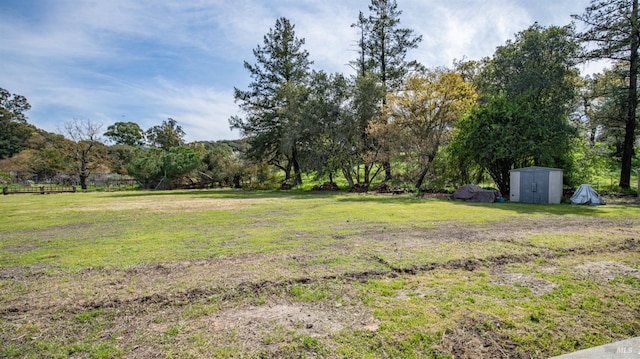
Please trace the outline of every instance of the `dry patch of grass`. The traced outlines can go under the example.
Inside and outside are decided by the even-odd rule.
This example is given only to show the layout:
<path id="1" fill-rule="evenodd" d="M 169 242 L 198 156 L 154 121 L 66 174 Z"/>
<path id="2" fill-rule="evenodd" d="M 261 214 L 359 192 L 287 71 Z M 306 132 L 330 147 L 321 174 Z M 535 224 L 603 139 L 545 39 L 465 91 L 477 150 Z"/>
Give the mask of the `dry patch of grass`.
<path id="1" fill-rule="evenodd" d="M 599 261 L 597 262 L 587 262 L 577 266 L 576 269 L 581 273 L 587 276 L 594 277 L 597 279 L 608 281 L 621 277 L 628 277 L 640 279 L 640 270 L 618 262 L 612 261 Z"/>
<path id="2" fill-rule="evenodd" d="M 511 286 L 515 289 L 520 288 L 527 288 L 535 295 L 540 295 L 549 293 L 559 285 L 544 279 L 521 273 L 516 273 L 505 271 L 499 271 L 494 274 L 495 279 L 492 283 Z"/>
<path id="3" fill-rule="evenodd" d="M 167 200 L 160 201 L 156 198 L 126 198 L 114 203 L 101 203 L 82 207 L 82 211 L 120 211 L 139 210 L 158 212 L 174 212 L 189 211 L 212 210 L 219 210 L 240 209 L 275 201 L 286 201 L 286 198 L 238 198 L 234 199 L 222 198 L 204 198 L 200 197 L 188 198 L 178 196 L 165 198 Z M 74 210 L 72 207 L 66 210 Z"/>

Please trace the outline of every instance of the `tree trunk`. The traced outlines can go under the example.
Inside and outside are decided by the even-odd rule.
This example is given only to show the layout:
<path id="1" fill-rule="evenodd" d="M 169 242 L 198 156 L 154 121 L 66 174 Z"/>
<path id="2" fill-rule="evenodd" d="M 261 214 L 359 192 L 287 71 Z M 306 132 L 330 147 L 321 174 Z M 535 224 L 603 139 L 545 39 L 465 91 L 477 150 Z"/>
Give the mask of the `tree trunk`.
<path id="1" fill-rule="evenodd" d="M 288 182 L 291 178 L 292 161 L 289 159 L 288 161 L 287 159 L 287 163 L 286 167 L 282 168 L 284 170 L 285 174 L 285 182 Z"/>
<path id="2" fill-rule="evenodd" d="M 425 167 L 420 173 L 418 176 L 417 181 L 415 185 L 415 188 L 419 190 L 421 188 L 425 177 L 428 172 L 428 167 Z"/>
<path id="3" fill-rule="evenodd" d="M 359 178 L 358 179 L 358 183 L 362 183 L 366 184 L 368 186 L 370 183 L 370 178 L 371 166 L 367 165 L 365 165 L 364 168 L 364 174 L 363 181 L 361 182 Z"/>
<path id="4" fill-rule="evenodd" d="M 294 185 L 298 185 L 303 183 L 302 182 L 301 171 L 299 163 L 297 159 L 297 147 L 294 145 L 292 148 L 292 159 L 294 174 Z"/>
<path id="5" fill-rule="evenodd" d="M 435 158 L 436 154 L 431 153 L 427 157 L 428 161 L 420 173 L 417 179 L 416 185 L 416 189 L 419 190 L 422 186 L 425 178 L 433 161 Z"/>
<path id="6" fill-rule="evenodd" d="M 384 161 L 383 164 L 385 173 L 385 177 L 384 181 L 391 181 L 392 179 L 392 174 L 391 163 L 388 161 Z"/>
<path id="7" fill-rule="evenodd" d="M 624 189 L 630 189 L 630 181 L 632 161 L 634 153 L 635 132 L 637 117 L 637 89 L 638 67 L 638 38 L 640 30 L 638 28 L 638 0 L 633 0 L 632 12 L 631 16 L 632 30 L 630 35 L 631 49 L 630 59 L 629 84 L 627 111 L 627 119 L 625 129 L 625 137 L 623 149 L 621 170 L 619 186 Z"/>
<path id="8" fill-rule="evenodd" d="M 88 176 L 83 172 L 82 171 L 79 175 L 80 181 L 80 185 L 83 190 L 86 190 L 87 188 L 87 181 L 86 181 Z"/>
<path id="9" fill-rule="evenodd" d="M 497 163 L 487 168 L 492 178 L 497 186 L 503 197 L 510 198 L 510 175 L 509 171 L 513 166 L 513 164 L 507 160 L 497 161 Z"/>
<path id="10" fill-rule="evenodd" d="M 81 160 L 81 164 L 79 173 L 80 183 L 82 189 L 85 190 L 87 189 L 87 185 L 86 181 L 88 177 L 87 166 L 86 159 L 84 153 L 83 154 Z"/>
<path id="11" fill-rule="evenodd" d="M 351 174 L 351 170 L 348 168 L 344 168 L 343 166 L 342 171 L 343 175 L 347 181 L 350 189 L 351 188 L 355 185 L 353 178 L 353 177 Z"/>

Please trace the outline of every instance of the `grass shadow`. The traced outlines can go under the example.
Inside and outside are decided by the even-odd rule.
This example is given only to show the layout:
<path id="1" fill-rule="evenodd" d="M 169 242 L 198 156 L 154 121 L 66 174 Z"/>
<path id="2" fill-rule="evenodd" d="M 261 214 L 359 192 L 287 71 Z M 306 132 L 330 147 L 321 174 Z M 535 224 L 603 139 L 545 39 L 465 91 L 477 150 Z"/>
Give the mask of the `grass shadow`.
<path id="1" fill-rule="evenodd" d="M 604 206 L 573 205 L 568 203 L 554 204 L 540 204 L 518 203 L 507 202 L 505 203 L 480 203 L 468 202 L 461 200 L 454 200 L 435 198 L 424 198 L 415 196 L 399 195 L 377 195 L 371 194 L 367 195 L 355 194 L 353 196 L 345 195 L 337 199 L 338 202 L 354 202 L 388 204 L 393 204 L 420 205 L 430 202 L 468 208 L 498 210 L 521 214 L 539 214 L 563 216 L 565 215 L 596 216 L 609 215 L 616 212 L 620 209 L 640 212 L 640 205 L 636 204 L 608 204 Z"/>

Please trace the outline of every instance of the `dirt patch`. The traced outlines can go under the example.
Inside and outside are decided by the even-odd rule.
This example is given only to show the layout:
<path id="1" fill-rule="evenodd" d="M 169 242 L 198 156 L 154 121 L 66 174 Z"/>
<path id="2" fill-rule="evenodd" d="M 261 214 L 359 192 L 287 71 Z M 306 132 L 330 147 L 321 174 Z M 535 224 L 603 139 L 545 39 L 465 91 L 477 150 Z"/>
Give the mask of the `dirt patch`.
<path id="1" fill-rule="evenodd" d="M 224 309 L 206 319 L 206 325 L 212 332 L 235 332 L 241 341 L 256 343 L 265 342 L 268 337 L 277 331 L 292 332 L 313 337 L 324 337 L 345 329 L 377 331 L 379 323 L 366 307 L 354 305 L 343 305 L 338 303 L 328 302 L 298 303 L 285 301 L 281 299 L 263 305 Z"/>
<path id="2" fill-rule="evenodd" d="M 548 293 L 559 285 L 540 278 L 538 278 L 521 273 L 514 273 L 501 271 L 495 273 L 494 276 L 496 277 L 493 283 L 503 285 L 507 285 L 517 287 L 529 288 L 534 295 L 540 295 Z"/>
<path id="3" fill-rule="evenodd" d="M 621 263 L 612 261 L 602 261 L 598 262 L 591 262 L 585 263 L 576 267 L 579 273 L 589 276 L 597 277 L 601 279 L 609 281 L 619 277 L 629 277 L 640 278 L 640 270 L 633 268 Z"/>
<path id="4" fill-rule="evenodd" d="M 19 244 L 10 245 L 6 245 L 1 249 L 3 250 L 10 253 L 25 253 L 38 249 L 39 247 L 37 244 L 33 243 L 21 243 Z"/>
<path id="5" fill-rule="evenodd" d="M 28 267 L 18 267 L 14 266 L 0 267 L 0 279 L 20 279 L 25 281 L 29 281 L 42 276 L 45 275 L 46 269 L 50 267 L 45 264 L 38 264 Z"/>
<path id="6" fill-rule="evenodd" d="M 362 236 L 370 240 L 381 242 L 390 242 L 399 247 L 421 246 L 436 243 L 451 242 L 486 241 L 491 240 L 496 241 L 519 242 L 528 238 L 533 234 L 539 235 L 544 234 L 580 233 L 589 227 L 612 230 L 618 234 L 635 233 L 634 227 L 640 226 L 640 219 L 632 219 L 628 218 L 622 219 L 602 217 L 577 217 L 567 216 L 562 218 L 556 217 L 547 217 L 528 219 L 519 218 L 517 219 L 484 225 L 462 225 L 446 221 L 429 223 L 434 228 L 420 228 L 422 227 L 384 229 L 370 228 L 362 232 Z"/>
<path id="7" fill-rule="evenodd" d="M 516 344 L 507 337 L 499 332 L 502 323 L 495 317 L 489 315 L 477 313 L 465 313 L 458 321 L 458 325 L 452 330 L 445 331 L 440 345 L 438 345 L 438 349 L 449 353 L 456 359 L 495 358 L 531 358 L 531 355 L 518 350 Z"/>

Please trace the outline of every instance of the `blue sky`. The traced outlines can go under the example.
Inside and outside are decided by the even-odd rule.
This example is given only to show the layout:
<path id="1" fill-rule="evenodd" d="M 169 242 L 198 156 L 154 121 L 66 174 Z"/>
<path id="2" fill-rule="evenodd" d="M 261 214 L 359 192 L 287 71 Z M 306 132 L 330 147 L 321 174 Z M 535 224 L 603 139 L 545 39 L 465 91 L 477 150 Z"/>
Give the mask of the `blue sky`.
<path id="1" fill-rule="evenodd" d="M 133 121 L 146 130 L 171 116 L 184 128 L 187 141 L 233 139 L 241 137 L 239 132 L 229 130 L 228 117 L 241 114 L 233 99 L 233 86 L 245 89 L 250 80 L 242 61 L 255 62 L 252 52 L 279 17 L 286 17 L 294 24 L 297 36 L 304 39 L 315 69 L 349 74 L 351 70 L 346 64 L 356 56 L 354 46 L 356 35 L 350 26 L 357 18 L 359 10 L 367 13 L 368 0 L 118 0 L 1 0 L 0 9 L 0 87 L 27 97 L 32 108 L 27 114 L 30 123 L 52 132 L 58 132 L 65 122 L 76 119 L 102 123 L 104 128 L 118 121 Z M 571 14 L 582 13 L 590 0 L 398 0 L 402 26 L 413 29 L 424 38 L 419 48 L 408 55 L 429 67 L 450 66 L 455 58 L 479 59 L 493 54 L 496 48 L 536 21 L 544 26 L 569 24 Z M 588 73 L 598 69 L 592 66 L 582 69 Z"/>

